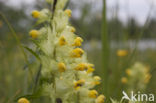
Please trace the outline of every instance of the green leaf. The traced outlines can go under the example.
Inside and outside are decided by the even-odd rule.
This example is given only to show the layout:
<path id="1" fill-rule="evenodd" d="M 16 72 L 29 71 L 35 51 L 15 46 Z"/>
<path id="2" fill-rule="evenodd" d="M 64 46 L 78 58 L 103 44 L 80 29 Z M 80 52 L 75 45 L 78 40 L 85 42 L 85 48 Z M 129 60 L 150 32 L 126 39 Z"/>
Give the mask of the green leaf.
<path id="1" fill-rule="evenodd" d="M 27 98 L 28 100 L 40 98 L 42 95 L 43 97 L 42 92 L 42 88 L 39 89 L 35 92 L 32 94 L 28 94 L 21 96 L 17 97 L 14 101 L 16 102 L 21 98 Z"/>
<path id="2" fill-rule="evenodd" d="M 22 46 L 32 54 L 41 62 L 41 60 L 38 54 L 33 51 L 33 50 L 26 46 Z"/>

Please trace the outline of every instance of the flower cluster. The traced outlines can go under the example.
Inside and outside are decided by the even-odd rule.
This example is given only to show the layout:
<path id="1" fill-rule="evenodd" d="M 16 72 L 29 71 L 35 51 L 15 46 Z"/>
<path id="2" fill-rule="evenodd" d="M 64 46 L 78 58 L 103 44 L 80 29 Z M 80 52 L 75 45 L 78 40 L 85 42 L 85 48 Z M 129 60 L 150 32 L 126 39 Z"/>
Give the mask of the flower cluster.
<path id="1" fill-rule="evenodd" d="M 126 72 L 127 77 L 122 77 L 121 80 L 122 83 L 127 84 L 129 89 L 132 90 L 136 90 L 136 89 L 140 90 L 144 90 L 146 87 L 146 85 L 149 81 L 151 77 L 151 73 L 150 75 L 149 70 L 150 70 L 149 67 L 146 66 L 138 62 L 133 65 L 135 66 L 130 67 L 132 68 L 126 69 L 125 74 Z"/>
<path id="2" fill-rule="evenodd" d="M 35 41 L 37 45 L 37 50 L 39 51 L 39 55 L 41 59 L 42 64 L 42 68 L 41 72 L 42 78 L 50 80 L 51 81 L 46 81 L 42 84 L 41 85 L 43 89 L 42 94 L 50 97 L 52 102 L 53 103 L 57 102 L 57 101 L 61 101 L 64 103 L 103 103 L 105 98 L 104 95 L 99 95 L 97 91 L 93 89 L 96 85 L 100 84 L 101 78 L 98 76 L 93 76 L 93 71 L 95 70 L 94 65 L 88 62 L 87 59 L 86 53 L 84 51 L 80 46 L 82 45 L 83 40 L 82 38 L 75 35 L 76 29 L 69 24 L 68 20 L 72 15 L 72 11 L 68 9 L 64 10 L 63 11 L 65 3 L 66 5 L 67 0 L 57 0 L 55 7 L 55 9 L 53 12 L 47 9 L 44 9 L 40 11 L 34 10 L 32 13 L 32 17 L 36 19 L 37 19 L 37 24 L 38 24 L 42 23 L 46 25 L 38 30 L 35 29 L 30 31 L 30 35 Z M 52 3 L 55 1 L 51 0 L 47 0 L 48 3 Z"/>

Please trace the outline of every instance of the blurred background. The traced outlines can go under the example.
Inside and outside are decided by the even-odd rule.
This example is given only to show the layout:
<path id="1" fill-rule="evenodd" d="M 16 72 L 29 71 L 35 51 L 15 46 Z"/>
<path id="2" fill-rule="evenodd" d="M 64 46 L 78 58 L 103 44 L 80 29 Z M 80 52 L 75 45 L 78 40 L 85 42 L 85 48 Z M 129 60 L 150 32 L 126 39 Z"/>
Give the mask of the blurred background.
<path id="1" fill-rule="evenodd" d="M 122 93 L 121 91 L 126 88 L 126 85 L 121 82 L 121 78 L 125 75 L 124 71 L 132 66 L 136 62 L 140 62 L 146 66 L 150 68 L 150 72 L 152 76 L 144 92 L 151 93 L 156 93 L 156 43 L 156 0 L 107 0 L 107 8 L 106 12 L 107 16 L 107 29 L 109 46 L 108 71 L 108 95 L 113 98 L 119 100 L 121 99 Z M 17 44 L 16 40 L 10 31 L 7 24 L 4 21 L 2 17 L 0 17 L 0 103 L 12 103 L 15 97 L 20 94 L 24 94 L 26 90 L 25 87 L 29 82 L 26 77 L 27 71 L 24 67 L 25 65 L 24 58 Z M 69 22 L 76 28 L 76 34 L 80 35 L 84 40 L 83 47 L 87 52 L 89 61 L 94 64 L 96 69 L 95 74 L 102 75 L 104 74 L 101 72 L 102 66 L 102 46 L 101 42 L 102 20 L 102 12 L 103 6 L 102 0 L 69 0 L 68 8 L 72 10 L 72 17 Z M 30 45 L 30 38 L 28 34 L 30 29 L 32 29 L 35 21 L 31 16 L 31 11 L 35 9 L 40 10 L 43 8 L 47 8 L 47 4 L 42 0 L 0 0 L 0 12 L 4 14 L 9 22 L 13 27 L 17 34 L 23 44 Z M 117 50 L 124 50 L 129 51 L 127 55 L 123 57 L 119 57 L 117 54 Z M 96 88 L 101 92 L 101 85 Z M 118 73 L 120 75 L 115 75 Z"/>

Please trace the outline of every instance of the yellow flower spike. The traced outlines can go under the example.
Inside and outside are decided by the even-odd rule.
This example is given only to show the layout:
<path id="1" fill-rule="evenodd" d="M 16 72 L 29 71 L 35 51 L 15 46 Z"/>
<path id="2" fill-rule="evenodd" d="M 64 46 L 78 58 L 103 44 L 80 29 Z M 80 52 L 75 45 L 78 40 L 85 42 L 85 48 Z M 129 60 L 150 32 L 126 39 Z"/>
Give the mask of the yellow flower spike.
<path id="1" fill-rule="evenodd" d="M 28 99 L 24 98 L 20 98 L 18 101 L 18 103 L 30 103 Z"/>
<path id="2" fill-rule="evenodd" d="M 101 95 L 96 98 L 96 103 L 104 103 L 105 96 L 103 95 Z"/>
<path id="3" fill-rule="evenodd" d="M 71 57 L 73 57 L 78 58 L 82 56 L 84 52 L 81 48 L 76 48 L 72 50 L 71 53 Z"/>
<path id="4" fill-rule="evenodd" d="M 30 36 L 34 39 L 38 37 L 39 35 L 39 31 L 35 30 L 31 30 L 29 33 Z"/>
<path id="5" fill-rule="evenodd" d="M 32 17 L 35 18 L 39 18 L 40 14 L 40 12 L 36 10 L 32 11 Z"/>
<path id="6" fill-rule="evenodd" d="M 86 69 L 87 69 L 87 67 L 85 63 L 81 63 L 77 65 L 75 69 L 75 70 L 82 71 Z"/>
<path id="7" fill-rule="evenodd" d="M 84 40 L 80 37 L 77 37 L 74 41 L 73 47 L 74 46 L 81 46 L 81 45 L 83 41 Z"/>
<path id="8" fill-rule="evenodd" d="M 58 68 L 59 72 L 65 72 L 66 68 L 66 66 L 63 62 L 59 62 L 61 63 L 58 63 Z"/>
<path id="9" fill-rule="evenodd" d="M 130 69 L 126 69 L 126 73 L 129 77 L 130 76 L 132 75 L 132 71 Z"/>
<path id="10" fill-rule="evenodd" d="M 59 45 L 62 46 L 67 44 L 67 43 L 64 36 L 61 36 L 59 39 Z"/>
<path id="11" fill-rule="evenodd" d="M 95 90 L 90 90 L 88 94 L 89 97 L 92 98 L 96 98 L 98 94 L 99 93 Z"/>
<path id="12" fill-rule="evenodd" d="M 68 17 L 71 17 L 72 11 L 69 9 L 67 9 L 63 12 L 66 12 L 64 13 L 68 15 Z"/>
<path id="13" fill-rule="evenodd" d="M 127 55 L 128 53 L 128 51 L 126 50 L 118 50 L 117 52 L 117 56 L 122 57 Z"/>
<path id="14" fill-rule="evenodd" d="M 145 75 L 145 79 L 144 82 L 147 83 L 148 83 L 150 79 L 152 76 L 152 75 L 148 73 L 148 74 Z"/>
<path id="15" fill-rule="evenodd" d="M 76 32 L 76 29 L 74 27 L 71 27 L 71 32 L 74 32 L 72 33 Z"/>
<path id="16" fill-rule="evenodd" d="M 128 80 L 126 77 L 122 77 L 121 80 L 122 83 L 125 84 L 129 81 Z"/>
<path id="17" fill-rule="evenodd" d="M 77 90 L 84 85 L 85 81 L 86 80 L 80 79 L 82 80 L 79 80 L 75 82 L 74 83 L 74 88 Z"/>

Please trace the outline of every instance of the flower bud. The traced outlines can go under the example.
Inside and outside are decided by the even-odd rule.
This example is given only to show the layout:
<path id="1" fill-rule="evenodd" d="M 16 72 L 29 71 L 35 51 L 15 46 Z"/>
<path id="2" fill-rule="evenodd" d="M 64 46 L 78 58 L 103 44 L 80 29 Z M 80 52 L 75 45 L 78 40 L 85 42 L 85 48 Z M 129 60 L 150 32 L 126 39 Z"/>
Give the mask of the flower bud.
<path id="1" fill-rule="evenodd" d="M 40 12 L 36 10 L 32 11 L 32 17 L 35 18 L 39 18 L 40 14 Z"/>
<path id="2" fill-rule="evenodd" d="M 61 36 L 59 39 L 59 45 L 62 46 L 66 44 L 67 44 L 67 43 L 64 36 Z"/>
<path id="3" fill-rule="evenodd" d="M 38 37 L 39 35 L 39 31 L 35 30 L 31 30 L 29 33 L 30 36 L 34 39 Z"/>
<path id="4" fill-rule="evenodd" d="M 98 94 L 99 93 L 95 90 L 90 90 L 88 94 L 90 98 L 96 98 Z"/>
<path id="5" fill-rule="evenodd" d="M 65 64 L 63 62 L 59 62 L 61 63 L 58 63 L 58 68 L 59 72 L 65 72 L 66 68 Z"/>
<path id="6" fill-rule="evenodd" d="M 68 17 L 71 17 L 72 11 L 69 9 L 67 9 L 63 12 L 66 12 L 64 13 L 68 15 Z"/>
<path id="7" fill-rule="evenodd" d="M 82 56 L 84 52 L 81 48 L 76 48 L 72 50 L 71 55 L 73 57 L 78 58 Z"/>

